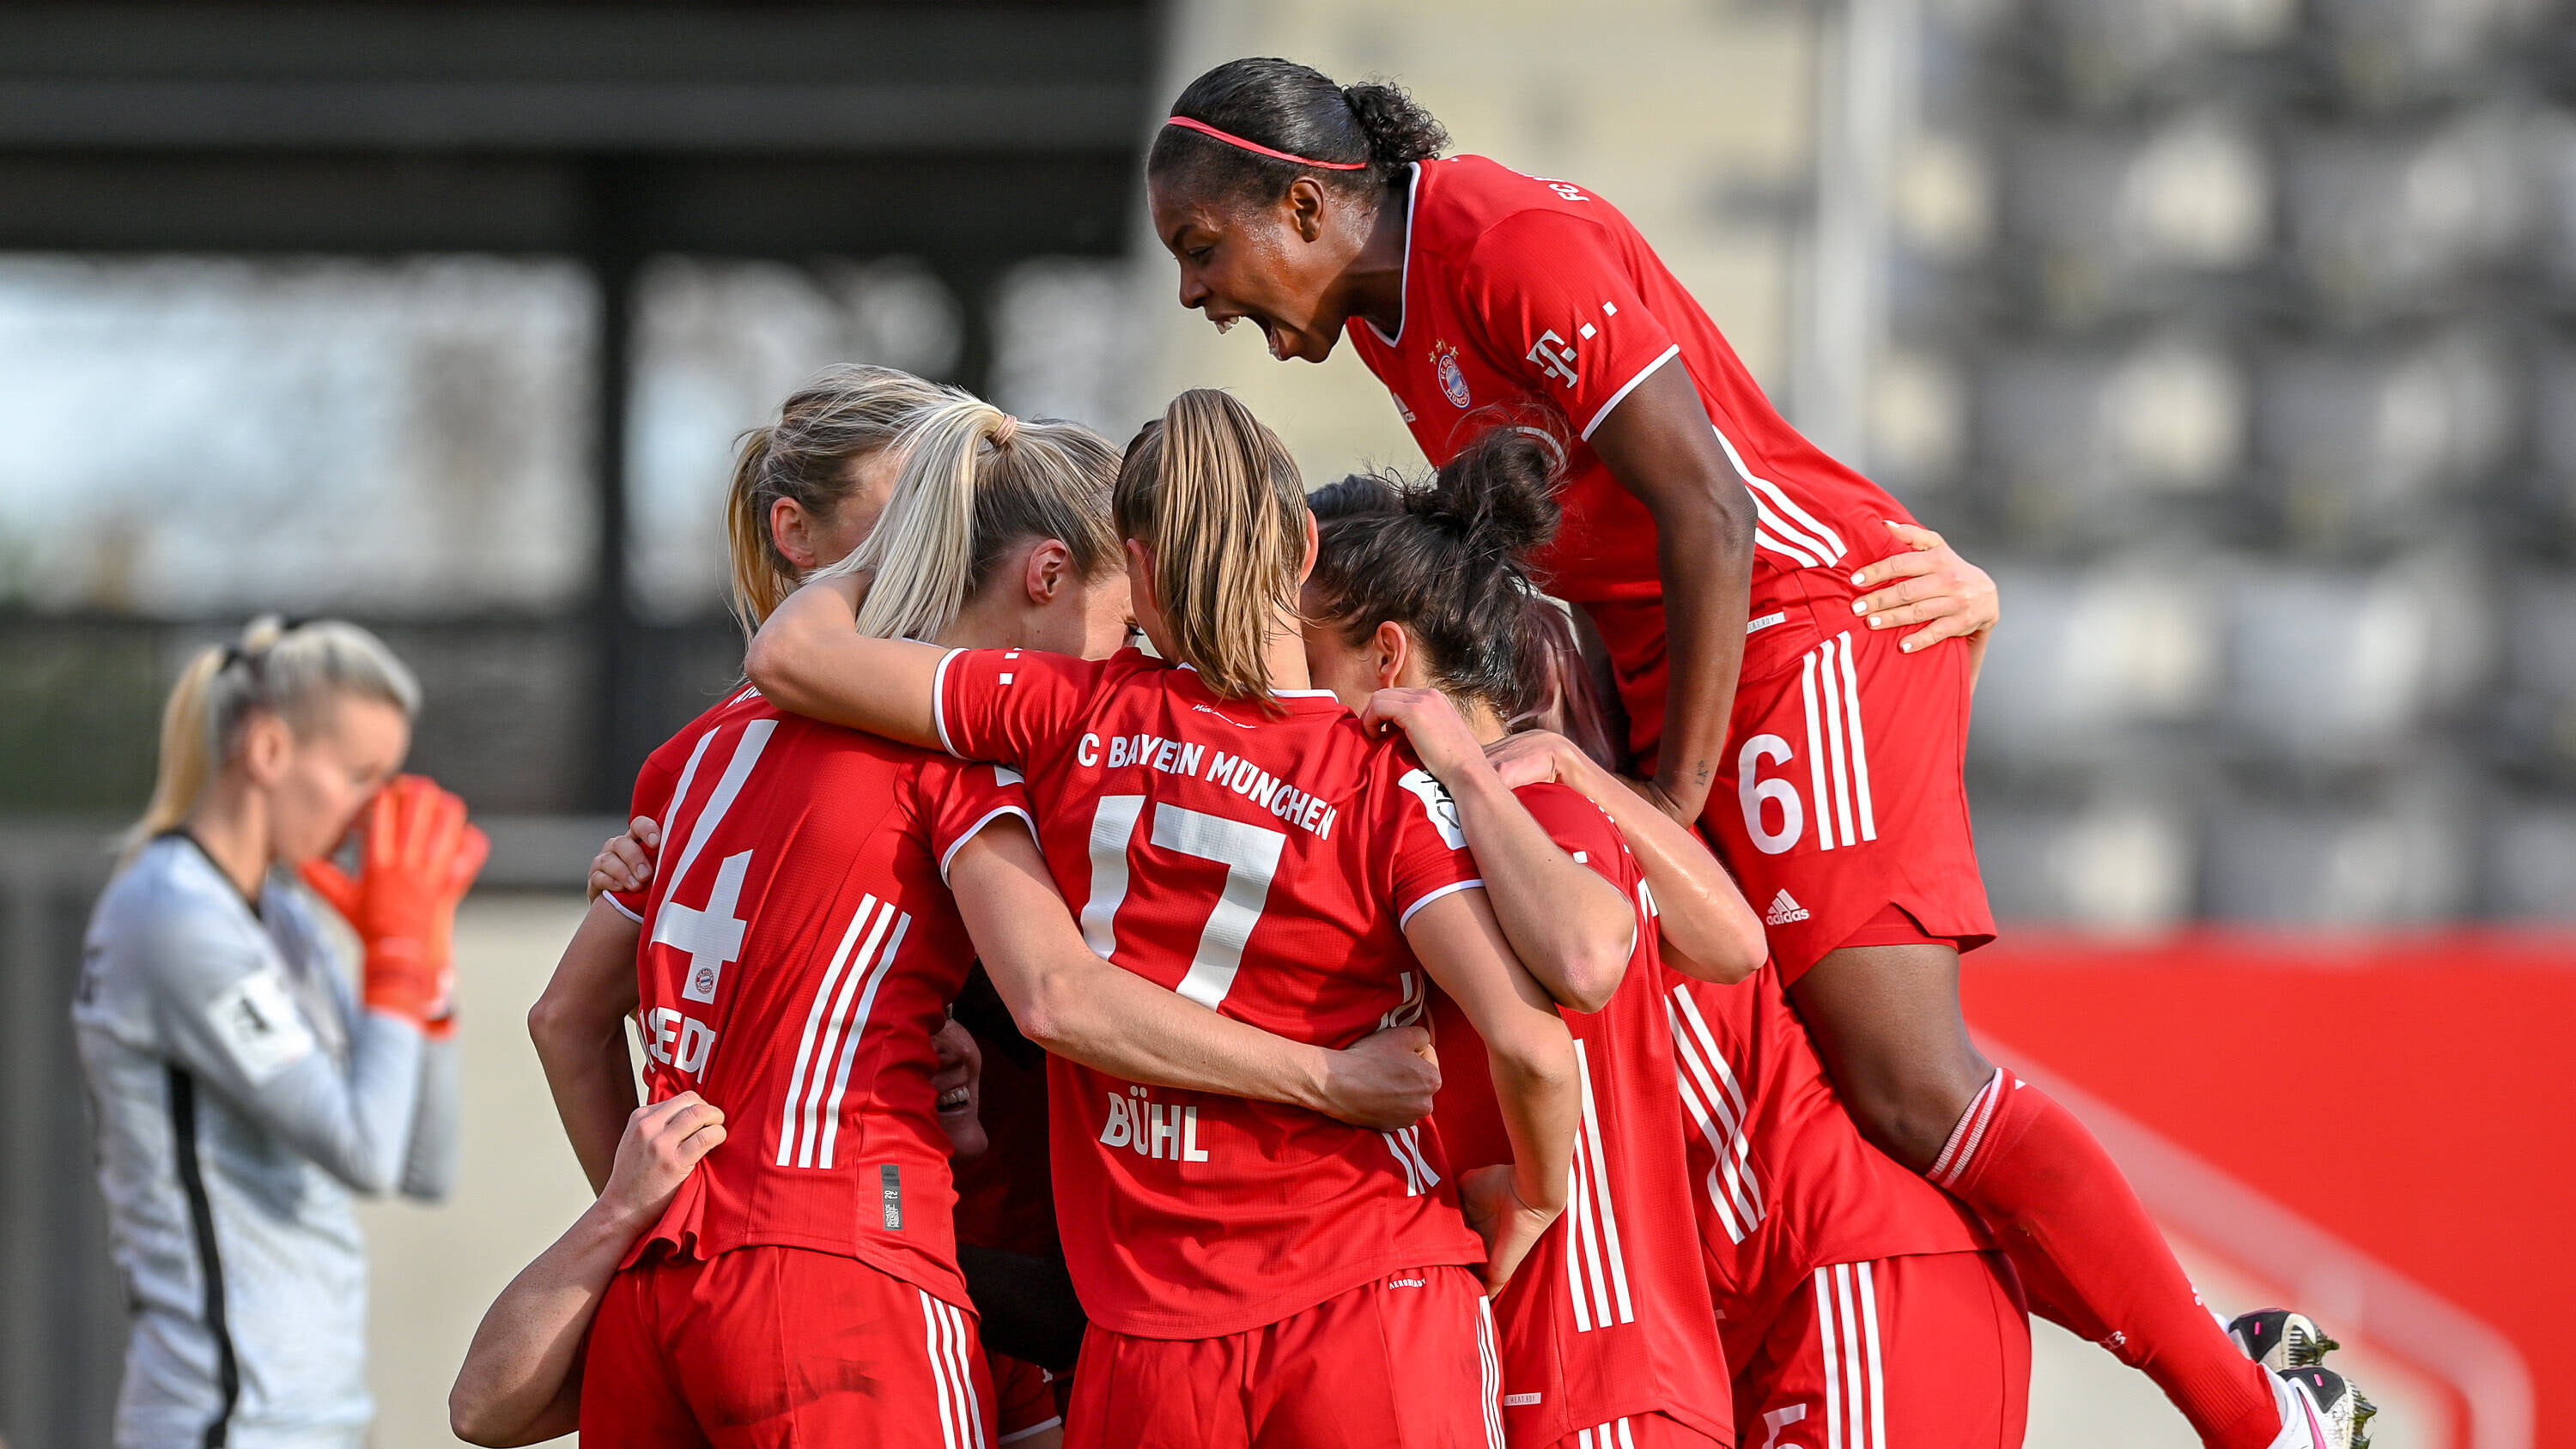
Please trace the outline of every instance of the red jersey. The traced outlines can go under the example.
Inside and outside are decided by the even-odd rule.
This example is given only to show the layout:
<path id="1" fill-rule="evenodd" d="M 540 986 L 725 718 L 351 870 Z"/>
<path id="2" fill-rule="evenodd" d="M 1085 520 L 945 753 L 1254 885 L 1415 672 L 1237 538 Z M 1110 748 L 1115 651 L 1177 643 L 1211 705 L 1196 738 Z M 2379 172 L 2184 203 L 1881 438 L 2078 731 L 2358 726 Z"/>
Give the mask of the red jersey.
<path id="1" fill-rule="evenodd" d="M 1587 1014 L 1560 1009 L 1575 1042 L 1582 1102 L 1570 1204 L 1492 1304 L 1501 1339 L 1503 1424 L 1513 1449 L 1537 1449 L 1625 1416 L 1662 1412 L 1723 1443 L 1733 1438 L 1727 1366 L 1717 1335 L 1688 1187 L 1672 1036 L 1663 1015 L 1659 945 L 1641 872 L 1615 825 L 1588 798 L 1550 782 L 1515 792 L 1556 843 L 1618 887 L 1637 909 L 1637 945 L 1622 983 L 1604 1010 Z M 1451 1157 L 1463 1169 L 1512 1159 L 1481 1044 L 1460 1009 L 1436 991 L 1432 1010 L 1444 1071 L 1433 1117 Z"/>
<path id="2" fill-rule="evenodd" d="M 1419 1001 L 1424 980 L 1400 925 L 1432 898 L 1480 883 L 1445 793 L 1399 741 L 1374 736 L 1327 691 L 1287 691 L 1272 707 L 1217 697 L 1191 672 L 1129 650 L 1100 662 L 1026 651 L 953 651 L 939 668 L 937 721 L 943 743 L 963 757 L 1007 761 L 1025 771 L 1049 866 L 1094 950 L 1122 967 L 1221 1013 L 1293 1039 L 1340 1049 Z M 1068 1266 L 1092 1322 L 1117 1333 L 1149 1338 L 1202 1339 L 1267 1325 L 1397 1269 L 1481 1262 L 1481 1243 L 1465 1226 L 1436 1136 L 1418 1127 L 1390 1135 L 1347 1126 L 1299 1109 L 1128 1082 L 1057 1058 L 1049 1066 L 1055 1191 Z"/>
<path id="3" fill-rule="evenodd" d="M 1766 962 L 1754 978 L 1730 987 L 1701 982 L 1667 970 L 1662 979 L 1664 1005 L 1681 1070 L 1680 1093 L 1688 1121 L 1688 1176 L 1711 1288 L 1732 1362 L 1745 1362 L 1785 1299 L 1820 1266 L 1901 1256 L 1988 1248 L 1993 1245 L 1968 1209 L 1867 1142 L 1834 1092 L 1802 1021 L 1794 1013 L 1774 966 Z"/>
<path id="4" fill-rule="evenodd" d="M 649 759 L 637 783 L 633 810 L 663 822 L 655 875 L 644 891 L 614 897 L 643 927 L 638 983 L 648 1096 L 656 1102 L 690 1089 L 727 1112 L 728 1140 L 701 1161 L 635 1254 L 657 1240 L 703 1257 L 758 1243 L 852 1256 L 960 1307 L 970 1304 L 954 1260 L 949 1142 L 935 1115 L 933 1037 L 973 955 L 944 877 L 953 850 L 998 814 L 1028 815 L 1015 776 L 785 714 L 747 689 L 674 736 Z"/>
<path id="5" fill-rule="evenodd" d="M 1524 176 L 1482 156 L 1460 155 L 1413 166 L 1401 325 L 1393 337 L 1362 320 L 1347 331 L 1361 358 L 1391 391 L 1414 437 L 1434 464 L 1445 464 L 1482 430 L 1535 403 L 1562 417 L 1573 437 L 1562 494 L 1564 526 L 1537 563 L 1552 593 L 1588 607 L 1613 659 L 1637 752 L 1650 755 L 1660 738 L 1667 673 L 1656 529 L 1648 510 L 1618 482 L 1586 441 L 1621 400 L 1661 366 L 1685 366 L 1757 513 L 1745 677 L 1807 650 L 1832 631 L 1850 627 L 1851 572 L 1897 550 L 1881 520 L 1911 521 L 1895 499 L 1803 438 L 1781 418 L 1713 322 L 1625 217 L 1607 201 L 1575 183 Z"/>

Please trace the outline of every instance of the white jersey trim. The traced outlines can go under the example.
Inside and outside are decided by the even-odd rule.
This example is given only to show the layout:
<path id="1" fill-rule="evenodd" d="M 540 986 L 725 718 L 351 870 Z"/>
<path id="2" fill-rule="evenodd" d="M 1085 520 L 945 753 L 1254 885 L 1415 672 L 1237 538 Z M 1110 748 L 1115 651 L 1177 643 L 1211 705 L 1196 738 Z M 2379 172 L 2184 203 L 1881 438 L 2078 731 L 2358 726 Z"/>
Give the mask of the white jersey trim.
<path id="1" fill-rule="evenodd" d="M 945 716 L 944 701 L 944 687 L 945 677 L 952 663 L 966 651 L 961 648 L 951 650 L 944 654 L 935 669 L 933 684 L 933 707 L 934 729 L 942 748 L 952 755 L 965 758 L 952 741 Z"/>
<path id="2" fill-rule="evenodd" d="M 608 904 L 615 910 L 639 926 L 643 923 L 642 915 L 619 901 L 613 892 L 603 891 L 598 898 Z"/>
<path id="3" fill-rule="evenodd" d="M 1393 348 L 1399 346 L 1410 313 L 1409 298 L 1410 265 L 1413 253 L 1419 184 L 1424 164 L 1418 161 L 1410 164 L 1408 187 L 1404 260 L 1400 273 L 1399 296 L 1401 309 L 1397 332 L 1391 337 L 1375 325 L 1374 321 L 1363 320 L 1370 330 L 1386 347 Z"/>
<path id="4" fill-rule="evenodd" d="M 1650 376 L 1679 354 L 1678 344 L 1672 344 L 1662 353 L 1643 367 L 1614 393 L 1601 407 L 1581 430 L 1580 438 L 1587 441 L 1613 410 Z"/>
<path id="5" fill-rule="evenodd" d="M 1007 815 L 1019 817 L 1027 826 L 1033 839 L 1037 837 L 1037 828 L 1027 810 L 1015 805 L 1001 805 L 993 808 L 958 835 L 940 859 L 939 870 L 943 885 L 948 882 L 950 866 L 956 853 L 999 817 Z"/>
<path id="6" fill-rule="evenodd" d="M 1480 878 L 1471 878 L 1446 885 L 1432 891 L 1419 898 L 1399 916 L 1399 930 L 1403 930 L 1421 909 L 1442 897 L 1471 888 L 1483 889 L 1486 883 Z"/>

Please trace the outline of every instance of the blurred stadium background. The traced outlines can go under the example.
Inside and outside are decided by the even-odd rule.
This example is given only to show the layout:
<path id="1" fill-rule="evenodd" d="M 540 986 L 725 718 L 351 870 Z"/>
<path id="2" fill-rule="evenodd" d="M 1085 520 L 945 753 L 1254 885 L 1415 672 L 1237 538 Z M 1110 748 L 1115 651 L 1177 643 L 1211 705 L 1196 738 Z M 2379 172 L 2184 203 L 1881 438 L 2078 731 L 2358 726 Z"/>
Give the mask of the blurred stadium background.
<path id="1" fill-rule="evenodd" d="M 1980 695 L 1972 780 L 1990 889 L 2017 932 L 1969 973 L 1972 1016 L 2014 1060 L 2084 1093 L 2220 1307 L 2295 1290 L 2357 1338 L 2388 1446 L 2571 1444 L 2564 1362 L 2576 972 L 2576 245 L 2576 16 L 2543 0 L 1174 0 L 1159 5 L 9 5 L 0 25 L 0 1078 L 23 1110 L 0 1177 L 0 1431 L 21 1447 L 103 1444 L 122 1338 L 63 1018 L 106 835 L 147 793 L 157 701 L 185 654 L 259 610 L 346 614 L 380 627 L 430 689 L 414 762 L 469 798 L 499 846 L 468 916 L 469 1170 L 451 1207 L 375 1212 L 379 1445 L 444 1444 L 443 1390 L 482 1303 L 581 1201 L 517 1021 L 578 912 L 577 882 L 643 754 L 733 677 L 739 640 L 720 606 L 721 500 L 732 437 L 827 361 L 882 361 L 1124 435 L 1180 385 L 1228 384 L 1283 431 L 1314 478 L 1419 456 L 1356 359 L 1292 370 L 1182 314 L 1140 214 L 1138 160 L 1162 103 L 1205 64 L 1252 52 L 1404 80 L 1471 150 L 1596 187 L 1640 223 L 1803 428 L 1878 476 L 2002 581 L 2008 614 Z M 2145 1383 L 2053 1331 L 2043 1339 L 2033 1445 L 2186 1444 Z"/>

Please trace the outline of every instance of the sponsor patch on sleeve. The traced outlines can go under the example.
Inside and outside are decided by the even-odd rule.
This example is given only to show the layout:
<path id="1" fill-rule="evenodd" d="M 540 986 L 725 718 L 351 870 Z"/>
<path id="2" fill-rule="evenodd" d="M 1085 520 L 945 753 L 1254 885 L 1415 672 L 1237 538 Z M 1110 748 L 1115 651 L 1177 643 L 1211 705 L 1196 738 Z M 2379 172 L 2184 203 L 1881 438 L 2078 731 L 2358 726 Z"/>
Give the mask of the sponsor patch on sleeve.
<path id="1" fill-rule="evenodd" d="M 252 1086 L 261 1086 L 316 1049 L 316 1041 L 274 970 L 262 970 L 246 976 L 211 1001 L 206 1009 L 214 1035 Z"/>

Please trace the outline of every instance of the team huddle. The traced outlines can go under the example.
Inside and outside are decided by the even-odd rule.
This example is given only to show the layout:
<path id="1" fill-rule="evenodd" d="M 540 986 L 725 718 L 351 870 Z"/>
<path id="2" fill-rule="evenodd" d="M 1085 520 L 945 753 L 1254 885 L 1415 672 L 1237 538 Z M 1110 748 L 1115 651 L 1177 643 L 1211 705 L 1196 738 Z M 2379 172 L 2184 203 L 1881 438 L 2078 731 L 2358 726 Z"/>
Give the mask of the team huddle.
<path id="1" fill-rule="evenodd" d="M 621 1445 L 1538 1446 L 1852 1449 L 2021 1442 L 2035 1311 L 2148 1372 L 2214 1449 L 2366 1446 L 2367 1402 L 2317 1360 L 2332 1344 L 2298 1313 L 2210 1314 L 2106 1154 L 2062 1107 L 1974 1052 L 1957 1011 L 1957 955 L 1992 939 L 1960 768 L 1994 591 L 1888 495 L 1798 437 L 1633 226 L 1589 190 L 1465 155 L 1400 91 L 1247 59 L 1194 81 L 1151 149 L 1148 190 L 1187 307 L 1260 326 L 1275 357 L 1319 361 L 1347 334 L 1435 464 L 1424 478 L 1358 474 L 1311 492 L 1276 435 L 1226 393 L 1184 392 L 1125 446 L 879 367 L 835 368 L 746 438 L 729 505 L 735 601 L 751 634 L 740 685 L 653 754 L 634 785 L 634 826 L 593 864 L 594 901 L 530 1022 L 558 1107 L 599 1203 L 493 1305 L 452 1396 L 457 1431 L 474 1442 Z M 637 1108 L 629 1023 L 646 1056 Z"/>

